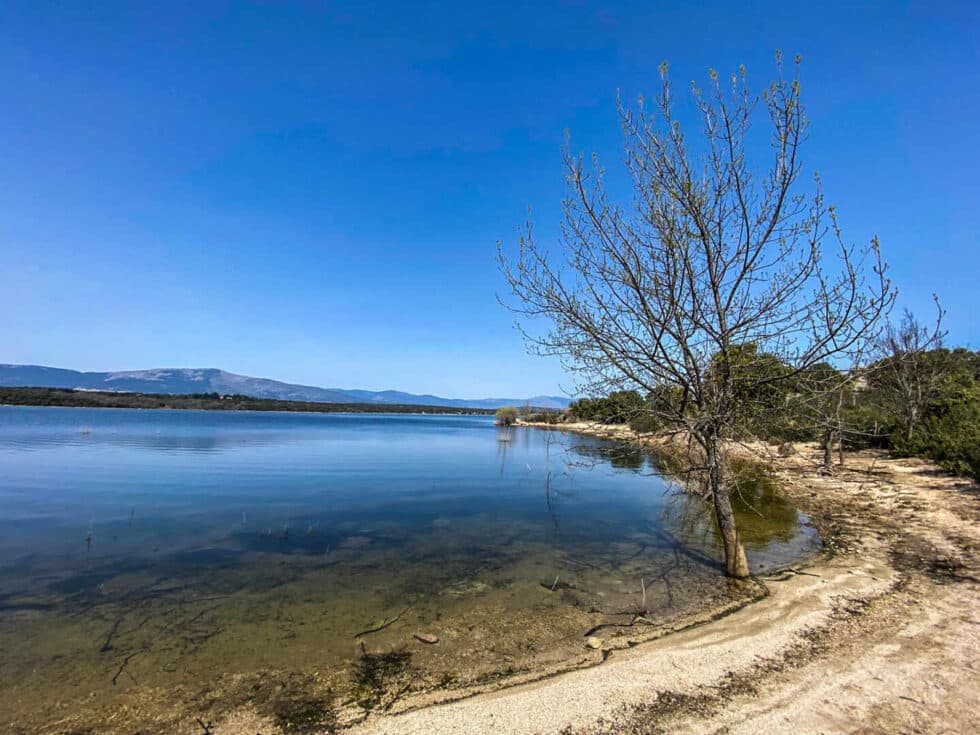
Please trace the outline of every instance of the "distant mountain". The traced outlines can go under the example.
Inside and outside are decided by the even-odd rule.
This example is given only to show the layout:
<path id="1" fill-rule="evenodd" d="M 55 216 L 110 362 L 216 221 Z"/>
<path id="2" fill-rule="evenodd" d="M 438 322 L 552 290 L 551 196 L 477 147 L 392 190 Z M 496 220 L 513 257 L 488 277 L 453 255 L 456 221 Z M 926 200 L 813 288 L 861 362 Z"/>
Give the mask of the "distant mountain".
<path id="1" fill-rule="evenodd" d="M 570 404 L 567 398 L 556 396 L 537 396 L 526 399 L 507 398 L 449 399 L 431 395 L 419 395 L 395 391 L 375 391 L 319 388 L 239 375 L 216 369 L 192 369 L 184 368 L 113 372 L 84 372 L 40 366 L 0 364 L 0 387 L 42 387 L 124 392 L 180 394 L 203 393 L 236 394 L 264 398 L 332 403 L 368 403 L 439 406 L 461 408 L 495 408 L 506 405 L 520 406 L 526 403 L 539 408 L 564 409 Z"/>

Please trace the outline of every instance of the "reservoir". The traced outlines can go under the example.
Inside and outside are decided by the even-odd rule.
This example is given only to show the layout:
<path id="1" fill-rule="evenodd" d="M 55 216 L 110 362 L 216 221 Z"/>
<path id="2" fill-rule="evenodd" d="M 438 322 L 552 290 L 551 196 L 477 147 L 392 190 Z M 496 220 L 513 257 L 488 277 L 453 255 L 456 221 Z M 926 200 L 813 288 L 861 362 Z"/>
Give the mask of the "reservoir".
<path id="1" fill-rule="evenodd" d="M 655 458 L 643 451 L 589 437 L 530 428 L 498 428 L 488 416 L 322 414 L 0 407 L 0 728 L 5 732 L 175 732 L 176 723 L 219 717 L 223 711 L 251 704 L 261 712 L 331 697 L 356 709 L 385 709 L 409 691 L 455 690 L 537 671 L 587 663 L 600 654 L 584 645 L 587 636 L 669 622 L 739 594 L 721 574 L 719 545 L 709 509 L 658 473 Z M 817 534 L 766 480 L 741 483 L 735 502 L 753 573 L 792 562 L 819 549 Z M 364 667 L 391 664 L 388 685 Z"/>

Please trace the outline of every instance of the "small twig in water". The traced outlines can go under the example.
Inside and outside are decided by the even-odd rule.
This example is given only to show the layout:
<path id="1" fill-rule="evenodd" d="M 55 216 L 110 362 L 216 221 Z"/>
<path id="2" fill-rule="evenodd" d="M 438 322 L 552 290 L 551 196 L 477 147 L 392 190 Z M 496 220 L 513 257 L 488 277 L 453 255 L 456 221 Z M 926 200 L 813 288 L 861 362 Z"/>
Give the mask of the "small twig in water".
<path id="1" fill-rule="evenodd" d="M 559 575 L 556 575 L 555 581 L 551 587 L 551 588 L 552 593 L 555 589 L 558 583 L 559 579 Z"/>
<path id="2" fill-rule="evenodd" d="M 99 650 L 102 652 L 106 652 L 112 649 L 111 642 L 117 631 L 123 619 L 121 616 L 114 623 L 109 631 L 103 644 Z"/>
<path id="3" fill-rule="evenodd" d="M 356 634 L 355 633 L 354 639 L 359 638 L 365 635 L 381 631 L 391 625 L 403 616 L 407 612 L 414 607 L 414 605 L 410 605 L 391 618 L 385 620 L 379 625 L 375 627 L 367 629 Z"/>
<path id="4" fill-rule="evenodd" d="M 126 668 L 130 660 L 136 656 L 140 652 L 134 652 L 125 656 L 116 673 L 111 680 L 112 685 L 116 687 L 118 679 L 122 674 Z M 130 674 L 130 679 L 131 677 L 135 683 L 135 678 Z"/>

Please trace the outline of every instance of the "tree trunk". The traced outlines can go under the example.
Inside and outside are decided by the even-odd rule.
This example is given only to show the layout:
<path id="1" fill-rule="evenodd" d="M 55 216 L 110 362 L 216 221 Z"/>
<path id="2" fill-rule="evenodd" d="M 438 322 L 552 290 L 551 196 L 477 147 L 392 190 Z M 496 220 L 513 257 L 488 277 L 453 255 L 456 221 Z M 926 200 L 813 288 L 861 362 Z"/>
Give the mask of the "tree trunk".
<path id="1" fill-rule="evenodd" d="M 833 444 L 835 433 L 833 429 L 826 429 L 822 437 L 823 455 L 823 468 L 824 472 L 830 472 L 832 468 L 833 458 Z"/>
<path id="2" fill-rule="evenodd" d="M 913 405 L 909 409 L 906 420 L 905 435 L 905 441 L 908 446 L 911 441 L 918 418 L 918 412 L 917 407 Z"/>
<path id="3" fill-rule="evenodd" d="M 705 445 L 709 482 L 717 523 L 725 551 L 725 570 L 728 577 L 745 578 L 749 576 L 749 569 L 743 546 L 737 528 L 724 475 L 717 436 L 706 437 Z"/>

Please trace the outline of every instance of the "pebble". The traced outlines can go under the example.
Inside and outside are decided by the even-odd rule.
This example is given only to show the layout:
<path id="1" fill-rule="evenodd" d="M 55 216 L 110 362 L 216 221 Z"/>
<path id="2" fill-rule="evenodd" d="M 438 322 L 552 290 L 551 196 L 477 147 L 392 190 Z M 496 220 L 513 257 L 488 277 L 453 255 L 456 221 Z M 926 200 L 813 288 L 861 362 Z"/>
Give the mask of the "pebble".
<path id="1" fill-rule="evenodd" d="M 603 644 L 603 639 L 593 636 L 591 636 L 586 639 L 585 644 L 588 648 L 593 649 L 600 649 Z"/>
<path id="2" fill-rule="evenodd" d="M 415 633 L 414 638 L 421 642 L 428 644 L 435 644 L 439 642 L 439 638 L 436 634 L 422 633 Z"/>

